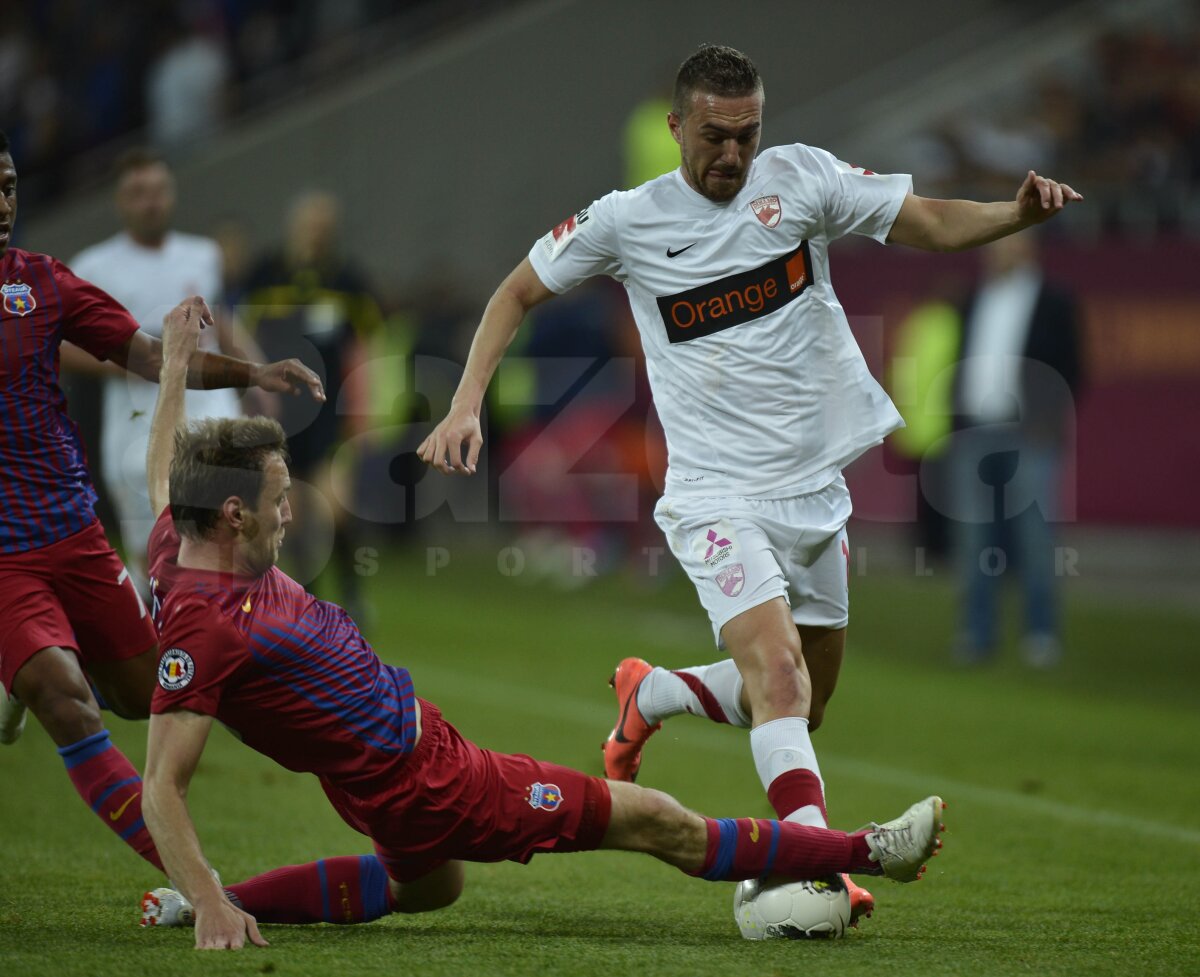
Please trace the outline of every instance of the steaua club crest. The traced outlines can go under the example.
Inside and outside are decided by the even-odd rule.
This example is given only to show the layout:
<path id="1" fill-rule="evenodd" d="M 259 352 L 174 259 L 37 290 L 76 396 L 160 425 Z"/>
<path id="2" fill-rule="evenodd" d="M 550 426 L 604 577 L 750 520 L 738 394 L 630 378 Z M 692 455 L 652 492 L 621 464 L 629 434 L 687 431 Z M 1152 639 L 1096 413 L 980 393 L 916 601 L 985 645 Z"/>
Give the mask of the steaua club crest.
<path id="1" fill-rule="evenodd" d="M 778 195 L 769 195 L 754 199 L 750 205 L 754 214 L 763 225 L 769 228 L 777 227 L 781 219 L 781 207 Z"/>
<path id="2" fill-rule="evenodd" d="M 553 811 L 559 807 L 563 799 L 562 794 L 557 785 L 551 784 L 534 783 L 528 787 L 526 799 L 530 806 L 536 810 Z"/>
<path id="3" fill-rule="evenodd" d="M 36 307 L 36 301 L 33 296 L 31 286 L 20 282 L 7 283 L 0 287 L 0 292 L 3 296 L 3 307 L 6 312 L 23 317 L 33 311 Z"/>

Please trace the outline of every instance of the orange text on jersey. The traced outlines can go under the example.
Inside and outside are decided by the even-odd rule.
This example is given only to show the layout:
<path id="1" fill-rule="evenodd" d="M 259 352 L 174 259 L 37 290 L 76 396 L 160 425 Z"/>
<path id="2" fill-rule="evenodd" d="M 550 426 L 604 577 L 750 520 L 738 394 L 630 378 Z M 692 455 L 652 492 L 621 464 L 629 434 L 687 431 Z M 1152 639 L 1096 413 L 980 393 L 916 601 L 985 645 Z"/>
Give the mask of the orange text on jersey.
<path id="1" fill-rule="evenodd" d="M 778 286 L 775 277 L 768 277 L 764 282 L 751 284 L 699 302 L 683 300 L 675 302 L 671 307 L 671 314 L 675 325 L 682 329 L 687 329 L 699 323 L 718 320 L 736 311 L 748 310 L 753 313 L 761 312 L 767 300 L 775 298 L 778 293 Z"/>

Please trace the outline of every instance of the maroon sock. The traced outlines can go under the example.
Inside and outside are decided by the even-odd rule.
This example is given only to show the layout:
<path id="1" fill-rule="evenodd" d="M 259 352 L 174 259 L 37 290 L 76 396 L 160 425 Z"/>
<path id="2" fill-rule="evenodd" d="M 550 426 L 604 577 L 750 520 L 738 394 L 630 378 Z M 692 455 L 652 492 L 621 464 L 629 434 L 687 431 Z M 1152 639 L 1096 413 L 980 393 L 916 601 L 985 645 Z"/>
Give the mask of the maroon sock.
<path id="1" fill-rule="evenodd" d="M 58 750 L 71 780 L 79 794 L 105 824 L 118 834 L 134 851 L 162 872 L 163 866 L 143 819 L 141 810 L 142 780 L 129 760 L 111 743 L 107 729 Z"/>
<path id="2" fill-rule="evenodd" d="M 692 874 L 710 880 L 740 880 L 765 877 L 775 873 L 795 878 L 812 879 L 839 873 L 876 870 L 869 860 L 864 831 L 855 835 L 788 822 L 760 819 L 705 819 L 708 830 L 708 844 L 704 866 Z"/>
<path id="3" fill-rule="evenodd" d="M 853 867 L 847 870 L 858 874 L 866 874 L 879 876 L 883 874 L 882 868 L 875 862 L 870 859 L 870 850 L 865 839 L 869 830 L 861 830 L 848 836 L 852 847 L 851 858 Z"/>
<path id="4" fill-rule="evenodd" d="M 821 779 L 811 770 L 798 768 L 785 771 L 775 778 L 770 784 L 767 792 L 769 801 L 781 820 L 785 819 L 791 814 L 809 805 L 816 806 L 820 811 L 823 819 L 828 822 Z"/>
<path id="5" fill-rule="evenodd" d="M 297 924 L 327 922 L 341 924 L 369 922 L 392 912 L 387 874 L 378 858 L 373 855 L 335 857 L 305 864 L 282 867 L 225 888 L 235 902 L 260 922 Z"/>
<path id="6" fill-rule="evenodd" d="M 672 674 L 684 682 L 699 701 L 707 717 L 714 722 L 729 724 L 730 721 L 716 696 L 698 677 L 684 671 L 672 671 Z"/>

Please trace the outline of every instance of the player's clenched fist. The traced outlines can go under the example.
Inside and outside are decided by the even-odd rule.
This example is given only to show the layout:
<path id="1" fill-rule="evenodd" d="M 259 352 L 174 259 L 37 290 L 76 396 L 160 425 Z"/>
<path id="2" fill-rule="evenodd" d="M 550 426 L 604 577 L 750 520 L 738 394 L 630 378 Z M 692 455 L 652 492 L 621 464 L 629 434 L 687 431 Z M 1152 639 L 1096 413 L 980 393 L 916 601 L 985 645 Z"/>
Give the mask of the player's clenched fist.
<path id="1" fill-rule="evenodd" d="M 181 357 L 186 360 L 197 347 L 201 329 L 213 324 L 212 314 L 203 298 L 195 295 L 176 305 L 163 319 L 163 352 L 164 360 L 172 360 Z"/>

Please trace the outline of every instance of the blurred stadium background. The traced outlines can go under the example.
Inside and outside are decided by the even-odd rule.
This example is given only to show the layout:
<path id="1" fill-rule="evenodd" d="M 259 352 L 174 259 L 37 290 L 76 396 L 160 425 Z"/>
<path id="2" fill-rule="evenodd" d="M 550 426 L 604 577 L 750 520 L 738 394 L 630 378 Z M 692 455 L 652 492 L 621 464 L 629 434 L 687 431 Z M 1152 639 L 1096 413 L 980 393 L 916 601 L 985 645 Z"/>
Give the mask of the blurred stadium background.
<path id="1" fill-rule="evenodd" d="M 1084 386 L 1077 402 L 1064 482 L 1065 661 L 1053 675 L 1026 673 L 1015 659 L 1015 614 L 1000 660 L 982 674 L 951 670 L 956 578 L 919 521 L 917 460 L 889 444 L 852 467 L 855 613 L 846 681 L 823 735 L 852 771 L 844 784 L 831 760 L 825 774 L 854 798 L 875 800 L 861 756 L 877 748 L 870 735 L 836 728 L 889 715 L 883 702 L 855 707 L 877 671 L 902 688 L 931 687 L 932 716 L 965 751 L 916 765 L 930 774 L 1028 797 L 1045 793 L 1043 815 L 1100 804 L 1099 830 L 1137 818 L 1149 806 L 1133 797 L 1115 799 L 1114 746 L 1098 734 L 1117 721 L 1138 732 L 1121 777 L 1163 744 L 1152 713 L 1174 730 L 1153 837 L 1183 845 L 1180 915 L 1199 908 L 1194 829 L 1200 677 L 1191 658 L 1200 605 L 1200 157 L 1200 5 L 1192 0 L 1080 0 L 1044 6 L 1022 0 L 835 4 L 527 0 L 161 0 L 157 3 L 44 0 L 11 6 L 0 29 L 0 111 L 22 181 L 16 245 L 68 258 L 113 232 L 112 163 L 125 147 L 152 144 L 169 156 L 179 179 L 178 229 L 216 236 L 225 249 L 227 298 L 238 306 L 260 255 L 279 247 L 291 204 L 306 190 L 328 191 L 340 204 L 339 250 L 363 272 L 381 323 L 362 334 L 362 399 L 347 398 L 333 505 L 344 510 L 366 596 L 360 609 L 384 656 L 425 666 L 425 694 L 478 718 L 463 729 L 503 749 L 550 743 L 575 691 L 597 703 L 579 758 L 568 744 L 555 759 L 595 765 L 592 742 L 604 733 L 603 669 L 626 653 L 619 624 L 626 613 L 641 652 L 678 667 L 709 656 L 704 618 L 649 518 L 664 458 L 621 289 L 602 282 L 540 309 L 492 395 L 486 461 L 473 483 L 427 476 L 410 453 L 444 411 L 486 296 L 542 233 L 598 196 L 669 168 L 644 119 L 662 120 L 676 64 L 704 40 L 735 45 L 757 60 L 767 91 L 764 146 L 801 140 L 878 171 L 912 171 L 918 194 L 1007 200 L 1029 167 L 1072 184 L 1087 196 L 1042 235 L 1047 276 L 1072 288 L 1084 304 Z M 875 375 L 889 378 L 905 321 L 926 302 L 957 299 L 980 273 L 976 254 L 926 256 L 847 239 L 831 252 L 836 287 Z M 537 681 L 569 696 L 520 703 L 511 722 L 490 715 L 486 678 L 510 688 L 547 665 Z M 971 719 L 994 693 L 995 721 L 1029 701 L 1028 735 L 991 743 L 977 766 L 966 748 L 993 733 Z M 753 796 L 752 770 L 735 752 L 719 761 L 730 769 L 729 796 Z M 115 865 L 124 856 L 79 814 L 79 831 Z M 682 778 L 664 784 L 701 807 L 708 796 Z M 335 600 L 344 590 L 329 571 L 315 585 Z M 75 404 L 88 404 L 86 382 L 67 377 Z M 468 680 L 454 669 L 468 655 L 480 673 Z M 1059 713 L 1076 721 L 1042 729 L 1036 721 Z M 444 615 L 437 626 L 413 621 L 431 608 Z M 1082 854 L 1071 884 L 1087 885 Z M 4 806 L 4 830 L 24 814 Z M 67 785 L 46 779 L 68 808 Z"/>
<path id="2" fill-rule="evenodd" d="M 803 140 L 875 169 L 912 171 L 918 193 L 1006 199 L 1028 166 L 1075 183 L 1088 197 L 1048 231 L 1045 252 L 1049 275 L 1075 288 L 1086 305 L 1086 388 L 1079 402 L 1073 476 L 1064 481 L 1078 495 L 1066 536 L 1080 551 L 1080 587 L 1129 569 L 1156 594 L 1196 594 L 1200 563 L 1193 492 L 1200 463 L 1200 345 L 1195 274 L 1200 248 L 1200 66 L 1196 4 L 1179 0 L 1066 3 L 1048 12 L 1028 2 L 914 3 L 903 8 L 760 3 L 742 16 L 717 4 L 498 3 L 484 0 L 309 2 L 200 1 L 147 5 L 40 2 L 7 21 L 0 56 L 9 129 L 23 181 L 19 244 L 66 257 L 112 233 L 111 163 L 129 144 L 156 143 L 173 159 L 181 182 L 177 227 L 217 236 L 227 247 L 227 285 L 234 301 L 256 255 L 278 244 L 289 205 L 305 189 L 329 190 L 342 202 L 341 248 L 364 269 L 393 329 L 387 355 L 428 357 L 425 370 L 401 369 L 370 401 L 371 422 L 405 447 L 420 439 L 395 425 L 439 415 L 450 376 L 431 360 L 462 361 L 478 311 L 499 279 L 546 229 L 602 193 L 654 170 L 633 114 L 667 93 L 676 61 L 703 39 L 720 38 L 753 53 L 767 82 L 765 144 Z M 836 250 L 837 288 L 877 375 L 885 376 L 896 329 L 913 306 L 963 291 L 978 267 L 977 255 L 928 257 L 849 240 Z M 573 346 L 569 329 L 533 329 L 534 351 L 543 356 L 621 356 L 632 347 L 619 290 L 599 287 L 546 319 L 583 322 Z M 858 518 L 876 548 L 902 536 L 917 488 L 901 461 L 875 453 L 858 467 L 890 478 L 855 477 Z M 552 410 L 549 404 L 507 403 L 493 420 L 491 518 L 500 513 L 495 470 L 504 437 Z M 511 372 L 508 400 L 561 399 L 550 380 Z M 443 490 L 427 483 L 406 502 L 408 522 L 436 507 Z M 652 448 L 635 469 L 620 461 L 609 470 L 653 472 L 661 460 Z M 396 462 L 392 479 L 415 479 Z M 394 519 L 398 495 L 381 502 Z"/>

